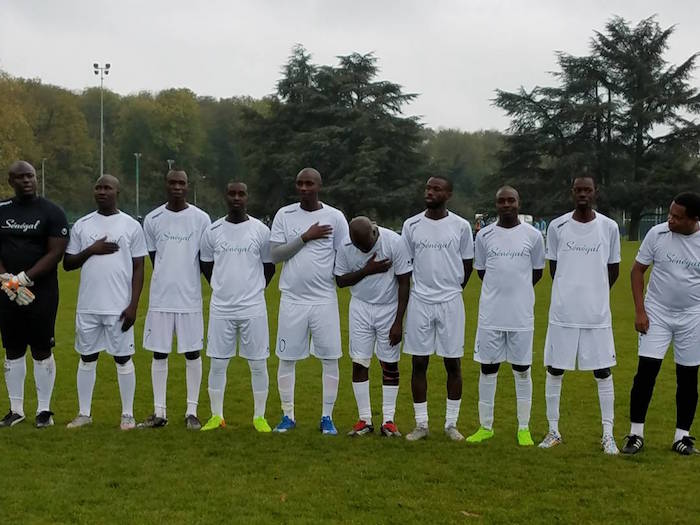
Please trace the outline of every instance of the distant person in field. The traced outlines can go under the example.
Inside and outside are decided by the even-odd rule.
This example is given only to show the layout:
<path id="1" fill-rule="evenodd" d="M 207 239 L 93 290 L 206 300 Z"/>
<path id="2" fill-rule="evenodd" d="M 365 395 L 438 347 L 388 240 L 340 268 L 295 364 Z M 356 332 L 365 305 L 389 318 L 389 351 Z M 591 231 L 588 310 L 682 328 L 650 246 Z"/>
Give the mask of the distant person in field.
<path id="1" fill-rule="evenodd" d="M 631 392 L 630 409 L 631 428 L 622 452 L 626 454 L 636 454 L 644 446 L 644 423 L 658 373 L 669 344 L 673 343 L 676 368 L 676 427 L 672 450 L 682 455 L 689 455 L 699 453 L 689 432 L 694 419 L 698 398 L 697 382 L 700 355 L 700 195 L 693 193 L 681 193 L 674 198 L 670 206 L 667 222 L 654 226 L 644 238 L 631 271 L 632 290 L 635 307 L 635 328 L 639 334 L 638 352 L 639 358 L 638 367 Z M 644 275 L 649 266 L 653 266 L 646 293 L 644 297 Z"/>
<path id="2" fill-rule="evenodd" d="M 375 352 L 382 369 L 383 418 L 381 429 L 382 435 L 389 437 L 401 435 L 395 423 L 394 417 L 399 386 L 399 360 L 404 318 L 409 296 L 412 265 L 406 246 L 400 236 L 391 230 L 379 226 L 365 216 L 353 218 L 349 225 L 350 238 L 338 250 L 335 266 L 336 282 L 340 288 L 351 286 L 351 298 L 349 308 L 349 353 L 353 363 L 352 380 L 359 418 L 349 433 L 350 436 L 360 436 L 373 431 L 369 383 L 369 366 Z"/>
<path id="3" fill-rule="evenodd" d="M 461 217 L 447 210 L 446 205 L 452 194 L 452 183 L 446 178 L 437 176 L 429 178 L 425 186 L 424 199 L 426 210 L 406 220 L 403 225 L 402 236 L 413 260 L 412 287 L 407 309 L 403 351 L 412 356 L 412 389 L 416 426 L 406 437 L 410 442 L 428 437 L 427 372 L 430 355 L 436 354 L 443 359 L 447 375 L 447 393 L 445 423 L 444 430 L 449 438 L 456 441 L 465 439 L 457 428 L 462 392 L 461 358 L 464 353 L 465 314 L 462 293 L 471 273 L 474 250 L 472 232 L 469 222 Z"/>
<path id="4" fill-rule="evenodd" d="M 560 444 L 562 439 L 558 426 L 560 399 L 564 370 L 592 370 L 597 383 L 603 430 L 601 444 L 603 451 L 611 456 L 619 453 L 613 435 L 614 411 L 614 388 L 611 368 L 616 364 L 610 305 L 610 290 L 619 275 L 620 251 L 620 239 L 618 227 L 614 221 L 594 210 L 597 190 L 593 177 L 583 175 L 573 179 L 572 195 L 575 205 L 574 211 L 554 219 L 548 227 L 546 257 L 550 262 L 550 271 L 553 281 L 549 314 L 549 322 L 545 344 L 544 363 L 547 368 L 545 390 L 547 418 L 549 422 L 549 430 L 539 447 L 550 448 Z"/>
<path id="5" fill-rule="evenodd" d="M 296 427 L 294 408 L 295 369 L 296 361 L 307 358 L 311 354 L 321 360 L 322 368 L 323 401 L 320 428 L 323 434 L 334 435 L 338 433 L 331 417 L 337 395 L 339 379 L 338 360 L 342 354 L 337 294 L 333 273 L 336 254 L 348 236 L 348 224 L 342 212 L 318 200 L 323 182 L 320 173 L 312 168 L 304 168 L 296 175 L 296 188 L 300 202 L 285 206 L 276 213 L 271 230 L 271 254 L 274 262 L 284 262 L 279 283 L 281 293 L 275 354 L 279 357 L 278 386 L 283 414 L 282 420 L 275 428 L 275 432 L 286 432 Z"/>
<path id="6" fill-rule="evenodd" d="M 11 427 L 25 420 L 24 405 L 24 388 L 26 373 L 26 351 L 29 346 L 33 358 L 34 377 L 37 394 L 36 427 L 41 428 L 54 424 L 50 407 L 56 372 L 56 367 L 52 349 L 54 345 L 54 329 L 59 297 L 57 266 L 63 255 L 68 240 L 68 224 L 63 210 L 50 201 L 36 195 L 37 182 L 35 168 L 26 161 L 16 161 L 9 167 L 8 182 L 16 196 L 0 202 L 0 280 L 4 294 L 0 294 L 0 331 L 6 354 L 4 365 L 6 383 L 11 409 L 0 421 L 0 427 Z"/>
<path id="7" fill-rule="evenodd" d="M 144 328 L 143 347 L 153 353 L 151 370 L 154 404 L 154 412 L 139 426 L 148 427 L 162 427 L 167 424 L 166 397 L 168 370 L 168 355 L 172 352 L 173 335 L 177 336 L 177 352 L 185 355 L 186 381 L 186 409 L 184 418 L 186 429 L 198 430 L 202 427 L 197 415 L 197 408 L 202 375 L 202 362 L 199 351 L 203 348 L 203 323 L 199 252 L 201 237 L 211 223 L 208 214 L 187 202 L 188 180 L 186 172 L 181 170 L 170 170 L 165 176 L 165 186 L 167 202 L 147 214 L 143 223 L 146 244 L 153 267 L 150 288 L 149 305 Z"/>
<path id="8" fill-rule="evenodd" d="M 532 395 L 531 363 L 534 328 L 534 286 L 542 277 L 544 265 L 544 241 L 542 236 L 534 227 L 519 221 L 520 198 L 518 193 L 513 187 L 505 186 L 496 191 L 497 221 L 481 229 L 476 237 L 475 246 L 474 267 L 482 281 L 477 332 L 474 350 L 474 360 L 480 363 L 479 394 L 478 408 L 480 427 L 476 432 L 467 438 L 467 442 L 478 443 L 493 437 L 494 406 L 499 364 L 506 361 L 511 364 L 515 381 L 516 404 L 518 424 L 517 440 L 520 446 L 534 446 L 529 429 Z"/>
<path id="9" fill-rule="evenodd" d="M 79 412 L 76 418 L 68 424 L 68 428 L 78 428 L 92 423 L 91 408 L 99 352 L 106 350 L 115 360 L 122 407 L 120 428 L 128 431 L 136 426 L 133 411 L 136 377 L 132 356 L 135 352 L 133 325 L 135 321 L 144 278 L 144 261 L 147 251 L 143 230 L 137 221 L 118 209 L 119 180 L 114 176 L 104 174 L 96 181 L 93 192 L 98 209 L 79 219 L 73 226 L 63 264 L 66 271 L 81 269 L 76 316 L 76 330 L 75 349 L 80 355 L 77 377 Z"/>
<path id="10" fill-rule="evenodd" d="M 225 196 L 228 212 L 226 216 L 214 222 L 205 232 L 201 241 L 200 258 L 204 274 L 212 288 L 209 316 L 207 354 L 210 358 L 210 367 L 208 387 L 211 405 L 211 417 L 201 430 L 207 431 L 225 426 L 223 408 L 229 361 L 238 354 L 247 361 L 250 370 L 254 404 L 253 425 L 258 432 L 270 432 L 271 428 L 264 417 L 269 388 L 267 361 L 269 354 L 269 338 L 267 310 L 264 291 L 274 275 L 275 269 L 269 252 L 270 229 L 259 220 L 247 214 L 248 189 L 246 184 L 239 182 L 229 182 L 226 187 Z"/>

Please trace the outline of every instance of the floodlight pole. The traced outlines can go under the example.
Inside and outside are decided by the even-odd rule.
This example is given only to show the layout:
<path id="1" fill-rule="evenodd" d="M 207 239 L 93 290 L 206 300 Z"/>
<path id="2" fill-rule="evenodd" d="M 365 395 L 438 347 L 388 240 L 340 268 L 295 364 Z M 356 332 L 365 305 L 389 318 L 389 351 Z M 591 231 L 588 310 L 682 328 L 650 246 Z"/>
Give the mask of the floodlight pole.
<path id="1" fill-rule="evenodd" d="M 139 162 L 142 154 L 138 152 L 134 153 L 135 159 L 135 172 L 136 194 L 135 192 L 136 200 L 136 215 L 137 221 L 140 216 L 140 212 L 139 189 Z"/>
<path id="2" fill-rule="evenodd" d="M 107 63 L 103 66 L 97 63 L 93 63 L 94 75 L 100 74 L 100 172 L 100 176 L 104 174 L 104 118 L 103 95 L 103 86 L 104 76 L 108 76 L 111 64 Z"/>
<path id="3" fill-rule="evenodd" d="M 41 163 L 41 193 L 42 197 L 45 197 L 45 162 L 48 158 L 42 158 Z"/>

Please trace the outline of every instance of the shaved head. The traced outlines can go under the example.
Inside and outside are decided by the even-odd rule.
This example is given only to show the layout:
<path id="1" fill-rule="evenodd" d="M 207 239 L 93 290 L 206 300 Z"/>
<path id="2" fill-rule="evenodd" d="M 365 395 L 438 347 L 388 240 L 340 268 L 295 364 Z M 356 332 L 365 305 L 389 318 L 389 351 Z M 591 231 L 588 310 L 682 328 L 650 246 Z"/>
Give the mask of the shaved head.
<path id="1" fill-rule="evenodd" d="M 519 194 L 517 190 L 511 186 L 507 185 L 505 185 L 498 189 L 496 193 L 496 197 L 498 200 L 498 197 L 504 193 L 510 193 L 512 192 L 519 202 Z"/>
<path id="2" fill-rule="evenodd" d="M 29 173 L 36 175 L 35 169 L 29 162 L 22 160 L 18 160 L 13 163 L 10 167 L 8 171 L 8 175 L 17 175 Z"/>
<path id="3" fill-rule="evenodd" d="M 349 232 L 352 243 L 359 249 L 364 252 L 369 252 L 374 246 L 379 235 L 378 229 L 377 225 L 366 216 L 359 216 L 352 219 L 349 224 Z"/>
<path id="4" fill-rule="evenodd" d="M 185 181 L 189 180 L 188 179 L 188 176 L 184 170 L 170 170 L 166 175 L 166 180 L 167 180 L 174 177 L 179 178 L 183 178 L 183 176 Z"/>
<path id="5" fill-rule="evenodd" d="M 317 170 L 313 168 L 308 167 L 303 169 L 297 174 L 296 179 L 298 180 L 303 177 L 304 178 L 311 178 L 320 185 L 322 183 L 322 179 L 321 175 Z"/>
<path id="6" fill-rule="evenodd" d="M 120 186 L 120 182 L 118 178 L 110 174 L 104 174 L 98 178 L 95 184 L 97 185 L 101 183 L 106 183 L 111 185 L 118 190 Z"/>
<path id="7" fill-rule="evenodd" d="M 373 226 L 372 221 L 368 217 L 364 216 L 359 216 L 352 219 L 349 224 L 350 233 L 353 234 L 367 235 L 371 230 Z"/>

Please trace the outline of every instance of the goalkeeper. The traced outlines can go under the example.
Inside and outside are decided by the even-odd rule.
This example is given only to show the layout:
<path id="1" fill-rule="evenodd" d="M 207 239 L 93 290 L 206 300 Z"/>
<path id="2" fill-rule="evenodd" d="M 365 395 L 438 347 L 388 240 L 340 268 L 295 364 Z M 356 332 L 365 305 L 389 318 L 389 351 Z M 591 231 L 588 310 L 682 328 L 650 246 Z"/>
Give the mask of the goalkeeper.
<path id="1" fill-rule="evenodd" d="M 37 182 L 35 168 L 25 161 L 17 161 L 10 166 L 8 182 L 15 194 L 13 198 L 0 201 L 0 280 L 3 293 L 0 293 L 0 333 L 6 353 L 4 367 L 6 384 L 10 402 L 10 410 L 0 422 L 0 427 L 11 427 L 24 420 L 24 384 L 26 373 L 26 349 L 30 347 L 33 360 L 38 403 L 35 422 L 38 428 L 50 426 L 53 422 L 50 404 L 55 378 L 55 364 L 51 349 L 54 345 L 54 327 L 58 302 L 57 266 L 62 258 L 68 239 L 68 226 L 65 214 L 58 206 L 36 194 Z"/>

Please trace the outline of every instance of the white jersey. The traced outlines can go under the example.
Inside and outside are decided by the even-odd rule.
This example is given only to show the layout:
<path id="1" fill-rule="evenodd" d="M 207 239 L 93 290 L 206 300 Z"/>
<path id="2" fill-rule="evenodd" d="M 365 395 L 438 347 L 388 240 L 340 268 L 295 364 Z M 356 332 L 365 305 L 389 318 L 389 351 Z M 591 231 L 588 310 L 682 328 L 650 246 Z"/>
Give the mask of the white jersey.
<path id="1" fill-rule="evenodd" d="M 412 271 L 412 265 L 405 244 L 400 236 L 391 230 L 379 226 L 379 236 L 373 248 L 367 253 L 362 252 L 348 239 L 338 251 L 335 264 L 335 275 L 340 276 L 360 270 L 376 254 L 376 260 L 388 259 L 392 261 L 392 267 L 386 272 L 367 276 L 351 287 L 351 293 L 353 297 L 368 303 L 377 304 L 384 304 L 395 303 L 398 299 L 398 283 L 395 276 L 407 274 Z"/>
<path id="2" fill-rule="evenodd" d="M 504 331 L 525 331 L 534 329 L 534 315 L 533 311 L 535 296 L 532 280 L 532 270 L 544 268 L 544 240 L 540 232 L 530 225 L 523 223 L 511 228 L 503 228 L 493 223 L 480 230 L 475 241 L 474 269 L 486 271 L 481 289 L 478 320 L 479 328 Z"/>
<path id="3" fill-rule="evenodd" d="M 348 238 L 348 224 L 342 212 L 326 204 L 322 204 L 322 208 L 311 212 L 303 210 L 297 202 L 280 209 L 275 216 L 271 231 L 271 243 L 285 244 L 301 236 L 312 225 L 317 222 L 321 225 L 330 225 L 334 230 L 329 237 L 310 241 L 304 245 L 302 249 L 284 263 L 280 278 L 279 287 L 282 293 L 282 299 L 299 304 L 311 305 L 337 303 L 337 296 L 333 273 L 336 252 Z"/>
<path id="4" fill-rule="evenodd" d="M 553 220 L 548 227 L 546 258 L 557 262 L 555 278 L 553 282 L 549 316 L 549 322 L 554 325 L 577 328 L 606 328 L 612 325 L 609 301 L 609 283 L 607 265 L 620 262 L 620 238 L 617 223 L 596 211 L 594 220 L 586 223 L 574 221 L 572 211 Z"/>
<path id="5" fill-rule="evenodd" d="M 143 226 L 148 252 L 156 252 L 155 262 L 150 285 L 149 310 L 153 311 L 183 313 L 194 313 L 202 311 L 201 283 L 198 253 L 202 234 L 210 224 L 209 215 L 191 204 L 183 210 L 176 212 L 168 210 L 165 203 L 146 215 Z"/>
<path id="6" fill-rule="evenodd" d="M 111 254 L 103 255 L 94 255 L 88 258 L 81 268 L 77 312 L 84 313 L 110 315 L 119 315 L 129 305 L 131 298 L 133 267 L 133 258 L 146 257 L 147 251 L 143 231 L 139 223 L 128 215 L 120 211 L 114 215 L 104 216 L 95 211 L 76 221 L 70 233 L 70 240 L 66 250 L 67 254 L 77 255 L 98 240 L 107 236 L 107 241 L 119 244 L 119 250 Z"/>
<path id="7" fill-rule="evenodd" d="M 216 221 L 207 229 L 202 238 L 200 252 L 201 261 L 214 262 L 214 266 L 211 280 L 212 292 L 210 306 L 210 316 L 222 319 L 247 319 L 264 315 L 266 306 L 264 292 L 266 286 L 263 263 L 272 263 L 269 248 L 270 230 L 259 220 L 250 216 L 247 221 L 235 224 L 221 218 Z"/>
<path id="8" fill-rule="evenodd" d="M 700 231 L 687 235 L 671 232 L 667 222 L 655 226 L 646 234 L 635 260 L 646 266 L 653 265 L 644 303 L 663 311 L 700 313 Z"/>
<path id="9" fill-rule="evenodd" d="M 412 286 L 411 294 L 426 303 L 439 303 L 448 301 L 461 294 L 464 277 L 464 269 L 463 260 L 474 259 L 474 247 L 471 226 L 467 220 L 451 212 L 444 218 L 437 220 L 430 219 L 422 212 L 404 221 L 402 235 L 413 262 Z"/>

